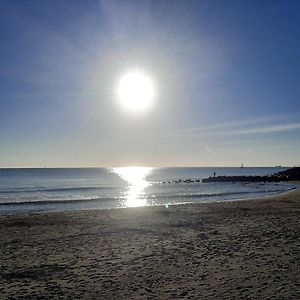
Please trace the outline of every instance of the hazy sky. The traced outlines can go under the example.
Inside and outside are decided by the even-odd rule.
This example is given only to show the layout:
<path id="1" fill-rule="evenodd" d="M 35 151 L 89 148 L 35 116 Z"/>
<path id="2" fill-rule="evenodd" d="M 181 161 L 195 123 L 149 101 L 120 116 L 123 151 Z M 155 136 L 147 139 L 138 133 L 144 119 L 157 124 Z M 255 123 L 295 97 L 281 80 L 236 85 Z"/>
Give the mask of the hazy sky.
<path id="1" fill-rule="evenodd" d="M 0 0 L 0 167 L 111 166 L 139 165 L 160 166 L 238 166 L 243 162 L 245 166 L 300 165 L 300 1 L 296 0 L 191 1 L 85 0 L 75 1 L 51 0 Z M 151 109 L 139 114 L 134 114 L 121 107 L 116 96 L 117 83 L 122 75 L 136 67 L 152 77 L 156 93 L 155 103 Z"/>

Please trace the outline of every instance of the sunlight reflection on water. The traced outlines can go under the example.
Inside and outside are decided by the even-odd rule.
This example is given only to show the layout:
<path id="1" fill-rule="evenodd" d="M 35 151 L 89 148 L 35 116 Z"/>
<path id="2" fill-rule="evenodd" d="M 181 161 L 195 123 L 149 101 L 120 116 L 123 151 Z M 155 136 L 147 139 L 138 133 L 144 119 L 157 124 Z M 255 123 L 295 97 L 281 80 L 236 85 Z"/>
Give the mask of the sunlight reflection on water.
<path id="1" fill-rule="evenodd" d="M 147 167 L 119 167 L 112 170 L 117 174 L 124 180 L 128 183 L 128 189 L 126 193 L 126 199 L 125 206 L 129 207 L 133 207 L 144 206 L 147 204 L 147 200 L 145 196 L 145 192 L 144 191 L 146 187 L 150 185 L 148 181 L 145 180 L 146 176 L 150 174 L 153 168 Z"/>

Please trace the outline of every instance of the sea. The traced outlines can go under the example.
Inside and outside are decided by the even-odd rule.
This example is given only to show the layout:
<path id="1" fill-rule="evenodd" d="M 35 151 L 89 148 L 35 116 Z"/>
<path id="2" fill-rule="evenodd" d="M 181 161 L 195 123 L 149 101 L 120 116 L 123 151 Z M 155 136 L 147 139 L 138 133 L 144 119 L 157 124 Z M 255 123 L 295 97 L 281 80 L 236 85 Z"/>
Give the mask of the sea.
<path id="1" fill-rule="evenodd" d="M 109 209 L 144 206 L 155 206 L 160 205 L 167 206 L 177 204 L 222 201 L 251 198 L 276 194 L 293 189 L 294 185 L 290 183 L 202 183 L 201 180 L 214 174 L 219 175 L 267 175 L 288 169 L 280 167 L 241 168 L 221 167 L 160 168 L 142 167 L 121 167 L 119 168 L 36 168 L 0 169 L 0 215 L 5 215 L 25 213 L 35 213 L 55 211 L 68 211 L 92 209 Z"/>

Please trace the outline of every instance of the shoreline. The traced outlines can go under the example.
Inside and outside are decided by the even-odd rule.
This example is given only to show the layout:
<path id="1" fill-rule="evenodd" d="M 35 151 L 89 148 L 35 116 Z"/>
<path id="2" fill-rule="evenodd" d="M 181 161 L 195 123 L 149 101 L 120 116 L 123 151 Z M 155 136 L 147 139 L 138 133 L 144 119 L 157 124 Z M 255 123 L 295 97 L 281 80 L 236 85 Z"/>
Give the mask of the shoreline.
<path id="1" fill-rule="evenodd" d="M 0 265 L 0 293 L 4 298 L 23 299 L 38 299 L 42 297 L 46 299 L 144 299 L 237 299 L 244 298 L 265 299 L 274 297 L 280 299 L 296 299 L 300 297 L 299 281 L 300 273 L 300 233 L 299 223 L 300 211 L 300 188 L 288 192 L 267 197 L 243 200 L 175 205 L 117 209 L 89 210 L 0 216 Z"/>
<path id="2" fill-rule="evenodd" d="M 288 190 L 276 192 L 275 194 L 269 194 L 261 196 L 245 198 L 238 198 L 209 201 L 197 202 L 190 202 L 170 204 L 147 205 L 143 206 L 124 207 L 104 208 L 87 208 L 68 210 L 60 210 L 62 211 L 56 210 L 43 211 L 21 212 L 17 212 L 5 214 L 0 213 L 0 217 L 7 216 L 15 216 L 43 214 L 60 213 L 67 213 L 84 211 L 105 210 L 112 210 L 127 209 L 145 207 L 159 207 L 189 205 L 198 205 L 215 203 L 219 203 L 219 202 L 223 203 L 235 201 L 250 201 L 256 199 L 263 199 L 271 197 L 275 197 L 278 195 L 283 195 L 291 192 L 295 190 L 300 189 L 300 181 L 291 181 L 290 184 L 296 185 Z M 48 204 L 48 202 L 40 201 L 35 202 L 15 203 L 14 202 L 10 203 L 6 203 L 0 204 L 0 209 L 2 205 L 4 206 L 10 206 L 44 204 Z M 74 200 L 66 201 L 50 201 L 54 204 L 69 203 L 75 203 L 80 200 Z"/>

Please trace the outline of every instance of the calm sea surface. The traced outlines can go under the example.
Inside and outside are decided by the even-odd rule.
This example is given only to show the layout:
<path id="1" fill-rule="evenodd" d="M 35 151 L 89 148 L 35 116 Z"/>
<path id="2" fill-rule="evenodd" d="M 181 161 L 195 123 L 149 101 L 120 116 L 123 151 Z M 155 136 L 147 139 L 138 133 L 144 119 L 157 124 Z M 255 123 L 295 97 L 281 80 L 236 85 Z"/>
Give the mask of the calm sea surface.
<path id="1" fill-rule="evenodd" d="M 284 170 L 284 168 L 210 168 L 206 167 L 198 168 L 161 168 L 130 167 L 126 168 L 73 168 L 63 169 L 0 169 L 0 214 L 8 214 L 49 211 L 59 211 L 89 209 L 96 209 L 176 204 L 194 202 L 207 202 L 236 199 L 243 199 L 278 193 L 294 188 L 293 184 L 285 183 L 204 183 L 199 182 L 185 183 L 175 183 L 171 181 L 186 180 L 199 180 L 212 175 L 215 171 L 217 175 L 265 175 Z"/>

